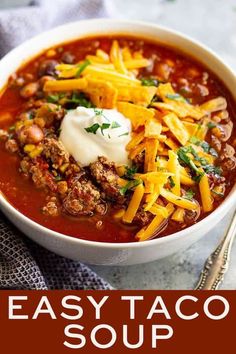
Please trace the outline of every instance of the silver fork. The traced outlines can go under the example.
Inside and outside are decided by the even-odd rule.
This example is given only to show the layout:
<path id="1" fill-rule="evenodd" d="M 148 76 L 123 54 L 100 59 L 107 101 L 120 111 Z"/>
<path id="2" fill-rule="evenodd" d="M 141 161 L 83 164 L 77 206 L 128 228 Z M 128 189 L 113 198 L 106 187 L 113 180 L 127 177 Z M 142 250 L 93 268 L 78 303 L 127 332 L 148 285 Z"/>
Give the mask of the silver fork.
<path id="1" fill-rule="evenodd" d="M 234 213 L 231 222 L 225 235 L 215 250 L 211 254 L 207 259 L 205 263 L 198 282 L 194 290 L 217 290 L 219 286 L 222 282 L 227 271 L 229 267 L 230 258 L 230 254 L 232 246 L 236 233 L 236 213 Z"/>

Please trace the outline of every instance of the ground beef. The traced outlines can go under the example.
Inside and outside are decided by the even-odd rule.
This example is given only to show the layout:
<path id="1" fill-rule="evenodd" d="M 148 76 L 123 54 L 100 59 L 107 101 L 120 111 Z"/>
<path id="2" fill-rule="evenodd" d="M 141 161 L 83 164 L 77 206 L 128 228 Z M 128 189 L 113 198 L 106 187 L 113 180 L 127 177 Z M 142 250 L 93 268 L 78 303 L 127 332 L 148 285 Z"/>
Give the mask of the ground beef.
<path id="1" fill-rule="evenodd" d="M 60 213 L 60 209 L 58 203 L 58 201 L 56 197 L 51 197 L 49 201 L 47 203 L 42 209 L 42 211 L 45 215 L 54 216 L 58 216 Z"/>
<path id="2" fill-rule="evenodd" d="M 90 180 L 84 179 L 80 180 L 76 178 L 74 178 L 70 185 L 68 193 L 66 197 L 64 198 L 63 203 L 64 210 L 69 214 L 74 216 L 85 215 L 92 215 L 97 212 L 97 213 L 104 214 L 106 211 L 106 207 L 105 203 L 101 200 L 101 196 L 99 190 L 94 186 Z"/>
<path id="3" fill-rule="evenodd" d="M 61 181 L 57 183 L 57 187 L 59 194 L 63 196 L 64 195 L 67 193 L 68 189 L 68 185 L 66 181 Z"/>
<path id="4" fill-rule="evenodd" d="M 47 164 L 45 164 L 40 160 L 32 164 L 29 170 L 29 172 L 32 176 L 32 179 L 35 184 L 38 188 L 48 187 L 51 191 L 56 192 L 57 190 L 57 185 L 53 176 L 48 170 L 48 166 L 46 169 Z"/>
<path id="5" fill-rule="evenodd" d="M 148 225 L 152 220 L 153 218 L 153 214 L 150 213 L 150 212 L 139 209 L 135 216 L 133 220 L 133 224 L 134 223 L 141 227 Z"/>
<path id="6" fill-rule="evenodd" d="M 44 149 L 43 150 L 42 155 L 51 160 L 52 163 L 54 168 L 57 168 L 65 164 L 69 163 L 69 154 L 65 149 L 62 143 L 59 141 L 53 138 L 45 138 L 43 142 Z"/>
<path id="7" fill-rule="evenodd" d="M 97 161 L 91 164 L 90 165 L 90 170 L 93 177 L 100 186 L 105 194 L 106 198 L 117 203 L 122 204 L 124 203 L 125 197 L 121 195 L 120 191 L 120 187 L 118 181 L 119 181 L 119 177 L 116 171 L 115 165 L 113 162 L 109 162 L 105 157 L 99 157 Z"/>

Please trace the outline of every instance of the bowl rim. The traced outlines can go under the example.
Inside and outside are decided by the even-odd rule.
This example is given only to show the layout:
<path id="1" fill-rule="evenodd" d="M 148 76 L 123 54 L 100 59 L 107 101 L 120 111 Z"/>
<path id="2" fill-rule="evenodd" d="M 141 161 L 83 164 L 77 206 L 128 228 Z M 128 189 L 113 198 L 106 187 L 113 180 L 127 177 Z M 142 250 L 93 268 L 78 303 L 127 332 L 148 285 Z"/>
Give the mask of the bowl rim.
<path id="1" fill-rule="evenodd" d="M 236 199 L 236 186 L 234 185 L 227 197 L 224 200 L 216 209 L 204 218 L 195 224 L 184 229 L 166 236 L 145 241 L 146 242 L 139 242 L 115 243 L 95 241 L 86 240 L 78 238 L 55 231 L 44 226 L 29 218 L 14 207 L 0 191 L 0 205 L 4 206 L 3 212 L 6 210 L 17 219 L 21 219 L 21 221 L 27 224 L 33 229 L 37 229 L 37 231 L 46 233 L 50 236 L 70 241 L 71 243 L 85 245 L 89 247 L 95 248 L 99 247 L 113 249 L 134 249 L 157 245 L 164 243 L 168 243 L 194 232 L 200 229 L 204 229 L 206 225 L 212 223 L 216 224 L 215 220 L 220 220 L 222 215 L 225 215 L 226 211 L 231 209 L 235 197 Z M 198 49 L 202 49 L 218 62 L 221 66 L 225 68 L 232 77 L 236 80 L 234 70 L 224 63 L 220 56 L 207 46 L 195 39 L 176 30 L 163 26 L 158 25 L 150 22 L 130 20 L 100 18 L 98 19 L 92 19 L 70 22 L 53 28 L 43 32 L 25 41 L 21 44 L 13 49 L 0 60 L 0 65 L 3 62 L 7 62 L 7 60 L 32 43 L 36 42 L 43 38 L 48 34 L 52 35 L 52 34 L 74 26 L 92 23 L 99 23 L 103 22 L 110 23 L 111 27 L 111 33 L 114 34 L 123 33 L 113 29 L 114 24 L 139 26 L 139 30 L 141 32 L 140 26 L 161 31 L 167 34 L 179 37 L 185 41 L 190 42 Z M 28 63 L 49 47 L 45 44 L 45 49 L 35 52 L 35 56 L 29 58 Z M 138 37 L 143 35 L 138 33 L 133 35 L 133 37 Z M 142 38 L 146 38 L 148 41 L 148 36 L 144 34 Z M 67 41 L 74 41 L 73 37 Z M 162 42 L 157 40 L 156 43 L 161 43 Z M 99 36 L 99 31 L 95 34 Z M 91 35 L 89 32 L 87 36 Z"/>

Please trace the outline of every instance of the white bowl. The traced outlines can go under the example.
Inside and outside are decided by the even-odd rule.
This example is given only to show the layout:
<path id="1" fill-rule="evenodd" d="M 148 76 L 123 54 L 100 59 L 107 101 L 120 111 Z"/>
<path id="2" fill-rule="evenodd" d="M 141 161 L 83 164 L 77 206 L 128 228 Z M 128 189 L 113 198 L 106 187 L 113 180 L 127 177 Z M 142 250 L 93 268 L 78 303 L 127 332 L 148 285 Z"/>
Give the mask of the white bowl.
<path id="1" fill-rule="evenodd" d="M 165 237 L 138 243 L 115 244 L 87 241 L 78 239 L 55 232 L 44 227 L 29 219 L 14 208 L 4 197 L 0 194 L 0 208 L 13 223 L 31 239 L 48 249 L 60 255 L 83 262 L 102 265 L 128 265 L 148 262 L 165 257 L 187 247 L 201 238 L 220 221 L 227 212 L 235 205 L 236 189 L 235 187 L 220 206 L 208 216 L 191 227 Z M 139 36 L 175 47 L 197 59 L 221 78 L 236 100 L 236 77 L 229 67 L 225 65 L 221 59 L 208 48 L 200 44 L 194 40 L 179 33 L 156 25 L 139 22 L 97 19 L 93 20 L 81 21 L 60 26 L 31 39 L 13 50 L 0 61 L 0 88 L 5 85 L 9 77 L 13 73 L 25 62 L 51 46 L 92 35 L 123 34 Z"/>

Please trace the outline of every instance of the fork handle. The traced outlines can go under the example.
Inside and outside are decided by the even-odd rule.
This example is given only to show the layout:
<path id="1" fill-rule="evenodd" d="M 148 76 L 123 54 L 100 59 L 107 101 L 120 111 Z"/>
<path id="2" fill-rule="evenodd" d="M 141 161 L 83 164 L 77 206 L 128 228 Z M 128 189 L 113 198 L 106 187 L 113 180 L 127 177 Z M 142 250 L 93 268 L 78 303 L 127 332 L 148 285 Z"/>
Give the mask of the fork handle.
<path id="1" fill-rule="evenodd" d="M 236 214 L 235 212 L 229 227 L 224 237 L 220 243 L 207 259 L 205 263 L 198 282 L 194 290 L 217 290 L 219 286 L 222 282 L 224 278 L 224 276 L 228 269 L 229 265 L 230 257 L 230 253 L 235 235 L 236 235 Z"/>

